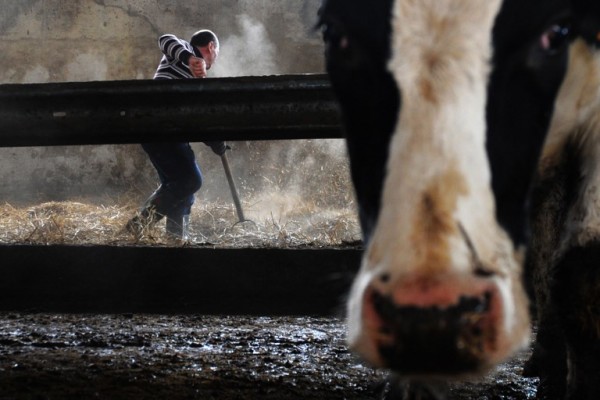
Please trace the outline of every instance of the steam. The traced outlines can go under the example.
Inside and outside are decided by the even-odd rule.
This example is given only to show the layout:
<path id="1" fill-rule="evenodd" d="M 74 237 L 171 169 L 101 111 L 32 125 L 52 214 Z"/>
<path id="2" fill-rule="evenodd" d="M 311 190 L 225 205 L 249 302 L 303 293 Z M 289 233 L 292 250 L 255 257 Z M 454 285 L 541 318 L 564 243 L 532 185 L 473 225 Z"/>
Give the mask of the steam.
<path id="1" fill-rule="evenodd" d="M 220 53 L 218 61 L 216 62 L 212 76 L 217 77 L 250 76 L 258 76 L 282 73 L 276 61 L 276 51 L 275 46 L 270 40 L 267 32 L 263 24 L 246 15 L 237 16 L 237 25 L 240 33 L 231 35 L 220 40 Z"/>
<path id="2" fill-rule="evenodd" d="M 256 221 L 272 220 L 285 225 L 292 221 L 305 229 L 325 220 L 333 220 L 355 214 L 344 143 L 340 140 L 300 141 L 291 141 L 252 143 L 232 143 L 234 149 L 230 156 L 234 173 L 241 182 L 240 189 L 247 217 Z M 232 33 L 221 38 L 219 59 L 210 75 L 214 77 L 260 76 L 286 73 L 285 66 L 278 57 L 278 51 L 263 24 L 247 15 L 239 15 Z M 211 201 L 231 198 L 225 185 L 220 165 L 208 165 L 204 164 L 206 183 L 198 194 L 203 199 Z M 196 150 L 206 153 L 199 158 L 208 161 L 212 159 L 209 151 L 201 146 Z"/>

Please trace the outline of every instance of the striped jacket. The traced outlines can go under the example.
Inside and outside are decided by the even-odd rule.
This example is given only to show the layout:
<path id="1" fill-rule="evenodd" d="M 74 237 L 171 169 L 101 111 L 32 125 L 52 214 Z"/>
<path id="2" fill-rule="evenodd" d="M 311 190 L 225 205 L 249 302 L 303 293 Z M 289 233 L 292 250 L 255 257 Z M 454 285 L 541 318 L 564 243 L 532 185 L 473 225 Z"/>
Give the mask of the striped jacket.
<path id="1" fill-rule="evenodd" d="M 163 55 L 153 79 L 171 79 L 194 78 L 189 69 L 188 63 L 189 59 L 192 55 L 201 58 L 202 56 L 191 44 L 186 41 L 182 40 L 171 34 L 167 34 L 160 37 L 158 43 Z"/>

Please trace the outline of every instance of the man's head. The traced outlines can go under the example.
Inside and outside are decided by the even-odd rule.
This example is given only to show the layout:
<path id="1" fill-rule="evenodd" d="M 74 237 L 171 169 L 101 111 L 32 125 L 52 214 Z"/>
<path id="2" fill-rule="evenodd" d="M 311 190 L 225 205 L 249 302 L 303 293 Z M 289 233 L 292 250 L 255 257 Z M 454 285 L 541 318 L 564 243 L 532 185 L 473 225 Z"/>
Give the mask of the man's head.
<path id="1" fill-rule="evenodd" d="M 217 37 L 212 31 L 204 29 L 197 32 L 192 36 L 190 44 L 199 50 L 206 63 L 206 70 L 210 69 L 218 57 L 219 51 L 219 42 Z"/>

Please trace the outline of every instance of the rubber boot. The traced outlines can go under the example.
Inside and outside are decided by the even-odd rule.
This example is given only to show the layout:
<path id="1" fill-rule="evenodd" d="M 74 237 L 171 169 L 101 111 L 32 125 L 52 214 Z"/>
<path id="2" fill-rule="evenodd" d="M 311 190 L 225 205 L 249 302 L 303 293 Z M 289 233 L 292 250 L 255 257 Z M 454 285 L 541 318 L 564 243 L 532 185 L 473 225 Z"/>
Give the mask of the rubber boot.
<path id="1" fill-rule="evenodd" d="M 153 208 L 144 208 L 138 212 L 135 216 L 128 221 L 126 225 L 126 230 L 135 237 L 139 240 L 150 227 L 159 220 L 160 220 L 162 216 L 154 212 Z"/>
<path id="2" fill-rule="evenodd" d="M 171 217 L 167 218 L 166 226 L 166 230 L 169 235 L 175 238 L 180 239 L 183 241 L 189 241 L 189 214 L 176 219 Z"/>
<path id="3" fill-rule="evenodd" d="M 131 234 L 139 240 L 144 236 L 144 234 L 150 227 L 161 219 L 163 215 L 157 213 L 154 202 L 158 197 L 161 186 L 157 190 L 150 195 L 136 215 L 128 221 L 125 228 Z"/>

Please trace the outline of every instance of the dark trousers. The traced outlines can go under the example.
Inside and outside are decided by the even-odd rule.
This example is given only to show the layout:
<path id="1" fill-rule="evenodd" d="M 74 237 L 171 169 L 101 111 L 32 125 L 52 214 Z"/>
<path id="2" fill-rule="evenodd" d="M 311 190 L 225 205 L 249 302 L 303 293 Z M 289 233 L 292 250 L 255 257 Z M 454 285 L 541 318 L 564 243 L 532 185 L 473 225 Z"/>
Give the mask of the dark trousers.
<path id="1" fill-rule="evenodd" d="M 144 206 L 143 213 L 154 212 L 157 219 L 167 216 L 167 230 L 169 230 L 169 224 L 181 227 L 183 217 L 189 215 L 194 201 L 194 193 L 199 190 L 202 184 L 202 175 L 193 151 L 188 143 L 146 143 L 141 145 L 148 155 L 158 174 L 161 184 L 159 188 L 148 198 Z"/>

